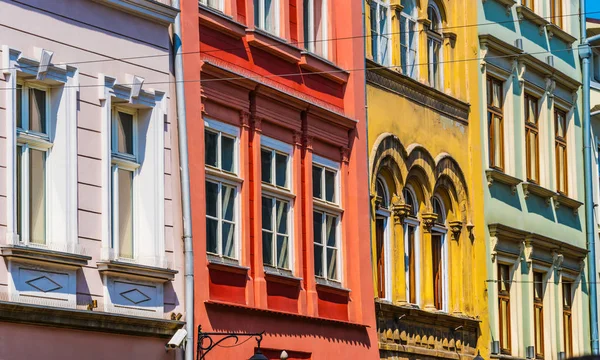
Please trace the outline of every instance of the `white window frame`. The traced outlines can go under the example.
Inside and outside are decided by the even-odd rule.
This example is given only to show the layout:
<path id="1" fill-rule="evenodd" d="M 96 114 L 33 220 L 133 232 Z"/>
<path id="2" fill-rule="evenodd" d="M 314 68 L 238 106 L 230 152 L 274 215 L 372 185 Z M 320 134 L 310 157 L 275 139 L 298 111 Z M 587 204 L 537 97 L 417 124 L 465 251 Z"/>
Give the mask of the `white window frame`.
<path id="1" fill-rule="evenodd" d="M 444 71 L 443 64 L 444 58 L 443 54 L 444 48 L 444 43 L 442 35 L 437 33 L 429 29 L 427 32 L 428 61 L 429 74 L 433 77 L 428 79 L 430 86 L 442 91 L 444 90 Z M 437 87 L 435 83 L 434 66 L 434 43 L 439 44 L 439 57 L 437 61 L 438 65 L 439 79 L 439 83 Z M 433 1 L 429 1 L 428 8 L 432 7 L 439 21 L 438 28 L 442 29 L 442 20 L 441 13 L 437 4 Z M 429 26 L 433 27 L 433 23 Z"/>
<path id="2" fill-rule="evenodd" d="M 448 247 L 447 236 L 448 230 L 445 223 L 443 225 L 441 224 L 435 223 L 432 228 L 433 233 L 441 234 L 442 246 L 441 245 L 442 252 L 441 256 L 442 266 L 442 307 L 441 311 L 445 312 L 449 312 L 449 290 L 448 257 Z M 440 196 L 436 194 L 434 198 L 439 202 L 444 220 L 446 223 L 446 210 L 443 201 Z"/>
<path id="3" fill-rule="evenodd" d="M 341 190 L 340 181 L 340 163 L 313 154 L 311 169 L 312 172 L 312 166 L 317 166 L 328 170 L 335 171 L 335 193 L 334 202 L 330 202 L 317 198 L 313 197 L 313 213 L 318 212 L 323 214 L 322 229 L 323 250 L 322 257 L 324 276 L 315 276 L 318 281 L 332 282 L 342 284 L 344 279 L 343 272 L 344 267 L 342 265 L 343 258 L 342 253 L 342 223 L 341 219 L 343 212 L 340 199 Z M 330 279 L 327 274 L 327 255 L 326 223 L 327 215 L 334 217 L 336 220 L 336 248 L 337 252 L 336 261 L 336 266 L 337 279 Z M 325 197 L 325 173 L 324 171 L 321 181 L 323 192 L 323 197 Z M 313 234 L 313 247 L 315 242 L 315 234 Z"/>
<path id="4" fill-rule="evenodd" d="M 385 262 L 384 274 L 385 278 L 385 298 L 382 300 L 392 301 L 392 289 L 391 282 L 392 284 L 391 253 L 391 223 L 390 219 L 392 218 L 390 209 L 383 207 L 379 207 L 376 211 L 376 218 L 383 218 L 384 222 L 384 241 L 383 241 L 385 256 L 384 260 Z M 380 181 L 388 201 L 391 199 L 388 187 L 384 179 L 380 176 L 378 176 L 376 181 Z"/>
<path id="5" fill-rule="evenodd" d="M 241 243 L 240 239 L 241 229 L 241 187 L 243 180 L 237 175 L 239 171 L 240 131 L 238 127 L 215 120 L 211 119 L 204 119 L 205 131 L 211 131 L 219 134 L 219 138 L 217 146 L 217 167 L 205 165 L 206 178 L 204 182 L 210 182 L 218 184 L 217 217 L 218 224 L 217 233 L 217 253 L 210 252 L 206 249 L 208 256 L 214 256 L 234 262 L 239 262 L 241 258 Z M 222 208 L 221 192 L 224 184 L 235 189 L 234 206 L 234 253 L 234 257 L 223 256 L 221 234 Z M 220 167 L 221 162 L 220 147 L 222 134 L 234 140 L 233 172 L 224 171 Z"/>
<path id="6" fill-rule="evenodd" d="M 221 12 L 224 12 L 224 5 L 223 0 L 199 0 L 199 3 L 204 6 Z M 212 1 L 216 1 L 217 2 L 217 6 L 215 7 L 210 5 L 210 4 L 208 3 Z"/>
<path id="7" fill-rule="evenodd" d="M 316 54 L 316 41 L 322 44 L 323 53 L 317 55 L 327 59 L 328 57 L 328 38 L 329 34 L 328 9 L 328 0 L 322 0 L 321 8 L 322 17 L 321 17 L 323 32 L 323 40 L 316 40 L 315 29 L 315 11 L 314 4 L 315 0 L 305 0 L 305 6 L 308 5 L 307 13 L 308 17 L 304 24 L 307 28 L 308 39 L 305 39 L 308 51 Z"/>
<path id="8" fill-rule="evenodd" d="M 293 146 L 272 138 L 261 136 L 261 157 L 262 155 L 262 150 L 266 150 L 271 151 L 271 156 L 272 164 L 271 175 L 274 182 L 276 182 L 275 156 L 276 152 L 287 156 L 286 173 L 287 183 L 287 187 L 283 187 L 267 183 L 261 181 L 261 205 L 263 196 L 272 199 L 272 211 L 276 214 L 276 204 L 277 200 L 287 202 L 288 204 L 287 226 L 288 232 L 288 268 L 279 268 L 277 265 L 276 247 L 278 233 L 276 216 L 272 216 L 273 242 L 273 251 L 274 259 L 272 259 L 273 265 L 267 264 L 263 258 L 264 266 L 281 270 L 293 272 L 295 267 L 294 256 L 294 212 L 295 196 L 293 192 L 293 174 L 292 170 L 293 158 Z M 261 235 L 263 230 L 261 224 Z"/>
<path id="9" fill-rule="evenodd" d="M 418 78 L 418 66 L 415 65 L 418 57 L 418 41 L 417 18 L 416 14 L 417 10 L 414 0 L 406 0 L 412 3 L 413 12 L 411 14 L 404 12 L 405 8 L 404 7 L 400 15 L 400 21 L 401 23 L 399 31 L 401 39 L 400 43 L 401 51 L 402 53 L 402 44 L 403 42 L 407 44 L 407 51 L 406 49 L 407 56 L 406 58 L 401 56 L 401 67 L 403 74 L 414 79 Z M 410 65 L 412 68 L 410 72 L 406 70 Z M 413 32 L 412 43 L 410 43 L 411 35 Z M 402 33 L 402 23 L 405 29 Z M 411 26 L 412 25 L 412 31 L 410 30 Z"/>
<path id="10" fill-rule="evenodd" d="M 272 29 L 267 29 L 265 22 L 265 0 L 254 0 L 253 4 L 255 7 L 258 3 L 258 12 L 254 11 L 254 15 L 258 13 L 258 23 L 255 18 L 255 24 L 262 30 L 272 34 L 279 37 L 280 31 L 280 0 L 270 0 L 274 2 L 273 6 L 274 28 Z"/>
<path id="11" fill-rule="evenodd" d="M 390 36 L 391 30 L 391 13 L 389 0 L 371 0 L 370 8 L 375 10 L 375 19 L 371 15 L 371 21 L 375 21 L 377 32 L 376 34 L 371 34 L 371 39 L 373 44 L 376 44 L 376 53 L 373 53 L 374 61 L 382 65 L 387 66 L 391 64 L 391 40 Z M 383 19 L 382 12 L 386 13 L 383 33 L 381 24 Z M 383 48 L 387 49 L 387 53 L 384 52 Z M 370 23 L 369 26 L 373 26 Z"/>
<path id="12" fill-rule="evenodd" d="M 408 227 L 413 227 L 415 233 L 414 235 L 415 241 L 414 245 L 415 249 L 415 278 L 416 304 L 412 305 L 419 305 L 421 302 L 421 276 L 419 270 L 421 267 L 421 263 L 420 259 L 421 255 L 421 241 L 420 222 L 417 217 L 409 216 L 404 218 L 404 232 L 405 244 L 404 255 L 407 260 L 409 256 L 408 235 Z M 409 262 L 405 261 L 406 300 L 409 304 L 411 297 L 410 286 L 410 269 Z M 405 188 L 409 192 L 413 199 L 415 206 L 414 212 L 418 217 L 419 209 L 418 199 L 414 190 L 410 184 L 407 184 Z"/>

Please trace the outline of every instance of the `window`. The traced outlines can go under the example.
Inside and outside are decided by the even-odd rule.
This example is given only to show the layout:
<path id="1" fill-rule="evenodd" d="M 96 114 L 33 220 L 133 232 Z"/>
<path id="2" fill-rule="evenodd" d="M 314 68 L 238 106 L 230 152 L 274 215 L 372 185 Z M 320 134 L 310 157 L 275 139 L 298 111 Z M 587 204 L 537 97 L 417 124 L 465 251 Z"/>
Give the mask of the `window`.
<path id="1" fill-rule="evenodd" d="M 254 0 L 254 12 L 255 26 L 266 31 L 275 35 L 278 35 L 279 23 L 279 18 L 278 14 L 279 10 L 279 0 Z"/>
<path id="2" fill-rule="evenodd" d="M 543 273 L 538 272 L 534 272 L 533 295 L 534 293 L 534 320 L 535 342 L 535 348 L 536 358 L 544 358 L 544 325 L 543 316 L 544 282 L 544 277 Z"/>
<path id="3" fill-rule="evenodd" d="M 536 0 L 521 0 L 521 5 L 524 6 L 525 6 L 532 10 L 535 10 L 534 5 L 534 1 Z"/>
<path id="4" fill-rule="evenodd" d="M 410 212 L 408 217 L 404 221 L 405 243 L 405 267 L 407 290 L 407 299 L 412 304 L 418 304 L 418 291 L 417 287 L 418 283 L 418 272 L 417 274 L 418 265 L 417 260 L 419 255 L 417 245 L 419 223 L 417 219 L 418 209 L 418 205 L 415 200 L 416 198 L 412 190 L 404 187 L 403 194 L 406 204 L 410 206 Z"/>
<path id="5" fill-rule="evenodd" d="M 382 178 L 378 178 L 376 181 L 376 192 L 380 205 L 376 212 L 376 250 L 377 272 L 377 284 L 378 298 L 383 299 L 388 299 L 389 294 L 388 287 L 390 285 L 387 280 L 388 268 L 388 262 L 387 260 L 389 248 L 389 231 L 388 229 L 390 216 L 389 207 L 389 198 L 386 185 Z"/>
<path id="6" fill-rule="evenodd" d="M 445 282 L 446 264 L 446 253 L 445 246 L 447 230 L 445 226 L 445 212 L 444 207 L 440 198 L 436 196 L 433 199 L 433 210 L 437 217 L 434 227 L 432 229 L 432 268 L 434 291 L 434 304 L 437 310 L 446 310 L 446 286 Z"/>
<path id="7" fill-rule="evenodd" d="M 564 111 L 556 109 L 554 112 L 555 124 L 555 144 L 557 185 L 558 192 L 566 195 L 568 190 L 568 181 L 567 158 L 567 141 L 566 118 L 566 114 Z"/>
<path id="8" fill-rule="evenodd" d="M 238 188 L 241 182 L 237 176 L 237 148 L 238 128 L 214 121 L 207 122 L 205 129 L 205 161 L 207 177 L 206 182 L 206 232 L 207 252 L 228 258 L 237 259 L 238 203 Z"/>
<path id="9" fill-rule="evenodd" d="M 262 234 L 263 264 L 280 269 L 290 270 L 291 228 L 291 208 L 293 199 L 291 191 L 290 166 L 289 166 L 292 147 L 274 140 L 263 137 L 260 141 L 264 144 L 261 150 L 262 209 Z"/>
<path id="10" fill-rule="evenodd" d="M 327 39 L 328 33 L 328 17 L 327 0 L 304 0 L 304 28 L 305 48 L 309 51 L 314 53 L 324 58 L 328 58 L 328 43 Z"/>
<path id="11" fill-rule="evenodd" d="M 550 0 L 550 5 L 551 19 L 552 23 L 562 28 L 563 15 L 562 10 L 562 0 Z"/>
<path id="12" fill-rule="evenodd" d="M 498 296 L 499 318 L 499 339 L 501 352 L 504 354 L 511 355 L 511 333 L 510 292 L 511 282 L 510 269 L 509 265 L 503 264 L 498 264 Z"/>
<path id="13" fill-rule="evenodd" d="M 200 0 L 200 4 L 204 5 L 216 10 L 223 11 L 223 4 L 222 0 Z"/>
<path id="14" fill-rule="evenodd" d="M 439 10 L 435 4 L 436 3 L 430 3 L 427 10 L 428 18 L 431 22 L 431 24 L 427 32 L 428 50 L 428 73 L 429 85 L 439 90 L 442 90 L 442 47 L 443 39 L 441 31 L 441 18 Z"/>
<path id="15" fill-rule="evenodd" d="M 416 78 L 417 67 L 415 65 L 417 57 L 417 34 L 416 8 L 413 0 L 403 0 L 402 2 L 403 8 L 400 17 L 400 35 L 401 57 L 401 65 L 402 73 L 412 78 Z"/>
<path id="16" fill-rule="evenodd" d="M 534 183 L 539 183 L 539 150 L 538 127 L 539 112 L 538 103 L 538 99 L 526 93 L 525 96 L 525 129 L 526 151 L 526 163 L 527 181 Z"/>
<path id="17" fill-rule="evenodd" d="M 47 216 L 46 161 L 53 144 L 50 141 L 50 123 L 49 118 L 50 112 L 49 108 L 50 104 L 49 94 L 46 88 L 25 83 L 16 85 L 16 129 L 17 133 L 16 166 L 17 191 L 16 195 L 17 213 L 17 231 L 20 236 L 20 240 L 26 243 L 47 244 Z"/>
<path id="18" fill-rule="evenodd" d="M 134 193 L 136 171 L 139 166 L 136 149 L 137 141 L 135 134 L 137 125 L 137 111 L 126 108 L 114 108 L 112 118 L 112 135 L 111 139 L 112 147 L 112 184 L 111 188 L 112 194 L 112 248 L 116 250 L 119 258 L 134 259 Z"/>
<path id="19" fill-rule="evenodd" d="M 487 77 L 487 95 L 488 117 L 488 139 L 489 165 L 491 168 L 495 168 L 502 171 L 504 167 L 504 134 L 503 121 L 503 86 L 501 81 L 492 77 Z"/>
<path id="20" fill-rule="evenodd" d="M 389 46 L 390 46 L 389 27 L 389 19 L 390 9 L 388 0 L 372 0 L 370 4 L 371 40 L 373 60 L 383 65 L 389 65 L 390 61 Z"/>
<path id="21" fill-rule="evenodd" d="M 562 303 L 563 325 L 563 340 L 564 342 L 563 347 L 565 354 L 566 358 L 571 358 L 573 355 L 573 341 L 572 337 L 573 333 L 572 314 L 572 299 L 573 301 L 572 287 L 573 283 L 569 281 L 562 281 Z"/>
<path id="22" fill-rule="evenodd" d="M 313 212 L 314 258 L 314 270 L 317 277 L 336 281 L 340 281 L 340 258 L 339 223 L 341 214 L 341 210 L 338 199 L 339 188 L 338 175 L 339 164 L 333 162 L 314 155 L 312 172 L 313 188 L 313 200 L 314 208 Z"/>

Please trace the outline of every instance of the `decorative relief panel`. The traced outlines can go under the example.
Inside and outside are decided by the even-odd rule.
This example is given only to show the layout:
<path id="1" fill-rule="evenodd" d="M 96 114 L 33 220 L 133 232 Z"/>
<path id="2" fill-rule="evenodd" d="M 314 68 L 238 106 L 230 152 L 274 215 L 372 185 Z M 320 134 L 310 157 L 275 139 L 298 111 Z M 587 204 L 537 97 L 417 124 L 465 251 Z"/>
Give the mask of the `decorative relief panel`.
<path id="1" fill-rule="evenodd" d="M 11 300 L 21 302 L 51 306 L 75 308 L 76 304 L 76 270 L 44 267 L 32 264 L 10 261 L 9 265 L 10 281 L 10 294 Z"/>
<path id="2" fill-rule="evenodd" d="M 106 311 L 142 316 L 161 317 L 164 311 L 163 298 L 163 287 L 162 283 L 141 282 L 134 280 L 128 280 L 107 276 L 105 280 L 106 284 L 107 301 L 105 302 Z"/>

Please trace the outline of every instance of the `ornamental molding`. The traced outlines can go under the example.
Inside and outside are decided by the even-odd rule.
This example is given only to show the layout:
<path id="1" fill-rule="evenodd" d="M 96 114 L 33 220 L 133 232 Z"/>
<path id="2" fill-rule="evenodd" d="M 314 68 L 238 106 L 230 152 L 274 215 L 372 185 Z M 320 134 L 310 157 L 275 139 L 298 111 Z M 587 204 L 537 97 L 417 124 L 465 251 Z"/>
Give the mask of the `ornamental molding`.
<path id="1" fill-rule="evenodd" d="M 451 239 L 454 240 L 458 241 L 460 237 L 462 230 L 463 226 L 463 222 L 459 220 L 454 220 L 456 221 L 450 221 L 449 224 L 451 235 Z"/>

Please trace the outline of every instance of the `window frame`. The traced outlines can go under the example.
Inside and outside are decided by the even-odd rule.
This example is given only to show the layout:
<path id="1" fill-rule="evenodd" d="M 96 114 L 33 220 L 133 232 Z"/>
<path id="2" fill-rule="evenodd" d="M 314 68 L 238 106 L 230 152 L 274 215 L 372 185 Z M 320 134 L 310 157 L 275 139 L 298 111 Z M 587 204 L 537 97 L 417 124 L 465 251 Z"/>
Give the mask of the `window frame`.
<path id="1" fill-rule="evenodd" d="M 418 57 L 418 37 L 416 9 L 416 5 L 414 4 L 414 0 L 406 0 L 412 2 L 413 11 L 412 14 L 405 12 L 405 6 L 402 10 L 400 16 L 399 32 L 400 36 L 400 64 L 403 74 L 414 79 L 418 78 L 418 66 L 415 65 Z M 405 47 L 407 56 L 402 56 L 402 52 Z M 411 71 L 407 71 L 409 66 L 413 66 L 412 67 Z M 404 25 L 405 31 L 401 30 Z M 410 42 L 412 34 L 412 43 Z"/>
<path id="2" fill-rule="evenodd" d="M 538 359 L 544 359 L 544 298 L 545 296 L 544 281 L 545 276 L 543 272 L 537 271 L 533 271 L 533 315 L 534 341 L 535 357 Z M 536 275 L 541 276 L 541 288 L 542 298 L 536 297 L 536 285 L 538 285 L 538 281 L 536 281 Z M 536 312 L 539 308 L 539 320 L 536 316 Z M 538 348 L 537 344 L 538 342 L 542 344 L 541 349 Z M 537 321 L 539 321 L 540 332 L 537 331 L 538 326 Z"/>
<path id="3" fill-rule="evenodd" d="M 420 248 L 421 244 L 420 231 L 420 222 L 418 218 L 419 210 L 419 206 L 418 199 L 414 190 L 409 183 L 403 188 L 403 194 L 406 204 L 406 192 L 411 197 L 415 206 L 404 219 L 404 234 L 405 244 L 404 255 L 406 260 L 405 263 L 406 299 L 408 303 L 419 306 L 421 300 L 420 287 L 421 276 L 418 270 L 422 267 L 420 259 L 421 253 Z M 414 243 L 411 248 L 409 233 L 412 229 L 413 233 Z M 411 288 L 411 281 L 414 281 L 414 289 Z M 411 266 L 411 259 L 414 259 Z M 411 258 L 411 252 L 413 256 Z"/>
<path id="4" fill-rule="evenodd" d="M 377 184 L 380 184 L 383 192 L 384 192 L 383 206 L 376 209 L 376 214 L 375 218 L 376 224 L 376 257 L 378 281 L 377 287 L 378 291 L 378 298 L 391 301 L 391 261 L 391 225 L 390 227 L 391 212 L 389 208 L 389 190 L 386 181 L 379 175 L 376 180 Z M 377 237 L 377 221 L 379 220 L 383 221 L 381 244 L 378 244 L 379 240 Z M 379 254 L 380 249 L 382 254 L 380 261 Z"/>
<path id="5" fill-rule="evenodd" d="M 508 264 L 498 262 L 497 267 L 498 274 L 497 277 L 498 288 L 497 290 L 499 335 L 500 353 L 507 355 L 511 355 L 512 349 L 512 336 L 511 331 L 512 327 L 511 320 L 511 295 L 510 293 L 512 289 L 512 267 Z M 502 280 L 501 279 L 501 267 L 506 267 L 508 276 L 507 286 L 508 290 L 503 291 L 501 287 Z M 508 328 L 504 329 L 502 325 L 503 321 L 502 316 L 502 302 L 506 302 L 507 314 L 506 312 L 507 317 L 506 322 Z M 503 337 L 504 330 L 506 330 L 508 344 L 504 344 Z"/>
<path id="6" fill-rule="evenodd" d="M 567 116 L 568 112 L 559 108 L 554 108 L 554 134 L 555 156 L 556 185 L 557 192 L 563 195 L 567 196 L 569 187 L 568 184 L 569 177 L 568 176 L 568 163 L 569 165 L 568 156 L 568 131 L 567 127 L 568 123 Z M 558 114 L 562 115 L 564 123 L 563 129 L 564 133 L 564 137 L 558 135 Z M 564 154 L 563 175 L 559 171 L 559 148 L 563 148 Z M 560 189 L 561 176 L 564 183 L 564 189 Z"/>
<path id="7" fill-rule="evenodd" d="M 572 279 L 566 280 L 563 278 L 561 282 L 562 302 L 562 310 L 563 332 L 563 350 L 565 353 L 566 358 L 571 358 L 573 355 L 573 313 L 574 291 L 574 287 L 575 283 Z M 565 294 L 565 288 L 568 288 L 569 294 Z M 568 323 L 565 322 L 565 319 L 569 319 Z M 567 303 L 566 299 L 570 299 Z"/>
<path id="8" fill-rule="evenodd" d="M 315 32 L 315 0 L 304 0 L 305 14 L 304 24 L 305 34 L 305 49 L 312 53 L 325 59 L 329 59 L 329 48 L 328 43 L 329 31 L 328 0 L 322 0 L 321 8 L 321 25 L 323 33 L 321 40 L 317 40 Z M 315 46 L 317 42 L 321 42 L 322 53 L 318 53 L 316 50 L 319 46 Z"/>
<path id="9" fill-rule="evenodd" d="M 443 222 L 436 221 L 432 227 L 432 252 L 434 248 L 433 243 L 434 236 L 439 236 L 441 243 L 439 244 L 441 273 L 439 278 L 440 282 L 439 286 L 441 287 L 439 294 L 440 298 L 436 299 L 436 283 L 435 276 L 433 280 L 434 288 L 434 303 L 437 310 L 447 312 L 449 311 L 449 299 L 448 292 L 449 287 L 448 272 L 448 250 L 447 237 L 448 229 L 446 225 L 446 211 L 444 203 L 441 197 L 437 194 L 432 198 L 432 202 L 437 201 L 443 214 L 437 214 L 443 216 Z M 436 273 L 434 268 L 432 273 Z"/>
<path id="10" fill-rule="evenodd" d="M 391 31 L 391 8 L 389 0 L 371 0 L 370 4 L 371 18 L 371 36 L 372 48 L 371 50 L 374 61 L 382 65 L 387 66 L 391 64 L 391 53 L 390 49 L 392 44 L 390 35 Z M 382 10 L 385 10 L 385 34 L 382 30 L 381 22 L 382 20 Z M 382 44 L 385 44 L 386 53 L 383 50 Z M 375 14 L 375 18 L 373 17 L 373 13 Z"/>
<path id="11" fill-rule="evenodd" d="M 443 91 L 444 74 L 443 69 L 443 33 L 433 30 L 434 25 L 432 21 L 426 31 L 427 37 L 427 43 L 428 75 L 428 82 L 430 86 L 438 90 Z M 429 13 L 429 9 L 431 8 L 438 21 L 436 25 L 437 29 L 441 31 L 443 21 L 440 10 L 435 1 L 429 1 L 427 8 L 427 12 Z M 435 45 L 439 46 L 437 58 L 435 55 Z M 437 64 L 437 72 L 435 67 Z"/>
<path id="12" fill-rule="evenodd" d="M 211 0 L 199 0 L 199 4 L 206 7 L 220 12 L 224 12 L 224 0 L 214 0 L 212 1 L 216 1 L 218 3 L 217 7 L 211 6 L 209 3 Z"/>
<path id="13" fill-rule="evenodd" d="M 273 3 L 273 10 L 272 8 L 274 18 L 273 23 L 273 29 L 268 29 L 265 22 L 266 18 L 265 17 L 265 0 L 253 0 L 254 12 L 254 17 L 258 16 L 258 23 L 255 17 L 254 25 L 260 29 L 278 37 L 280 36 L 280 25 L 281 21 L 280 16 L 280 0 L 271 0 Z M 256 8 L 258 4 L 258 10 Z"/>
<path id="14" fill-rule="evenodd" d="M 488 120 L 487 118 L 488 126 L 487 124 L 488 132 L 488 161 L 489 167 L 504 172 L 505 165 L 504 142 L 504 117 L 503 113 L 505 101 L 504 96 L 504 81 L 496 77 L 487 74 L 486 84 L 487 88 L 486 99 Z M 490 98 L 489 100 L 490 93 L 493 99 L 493 88 L 495 82 L 500 86 L 500 95 L 499 102 L 500 108 L 490 104 Z M 496 135 L 494 131 L 493 121 L 490 121 L 490 114 L 492 118 L 495 116 L 499 117 L 500 125 L 500 134 Z M 500 156 L 500 164 L 495 164 L 495 145 L 497 140 L 499 142 Z"/>
<path id="15" fill-rule="evenodd" d="M 526 92 L 524 96 L 524 106 L 525 114 L 524 118 L 525 126 L 525 145 L 526 167 L 526 177 L 528 182 L 536 184 L 540 184 L 540 163 L 539 140 L 539 101 L 540 99 L 531 94 Z M 530 138 L 530 134 L 534 134 L 536 143 L 535 144 L 535 174 L 532 174 Z M 530 121 L 531 114 L 529 112 L 529 103 L 531 102 L 535 103 L 535 108 L 534 121 Z"/>
<path id="16" fill-rule="evenodd" d="M 524 6 L 530 9 L 530 10 L 535 12 L 535 0 L 521 0 L 521 6 Z"/>
<path id="17" fill-rule="evenodd" d="M 563 28 L 563 5 L 562 0 L 550 0 L 550 21 L 555 25 L 560 28 Z M 558 14 L 556 13 L 557 11 L 558 9 Z"/>

